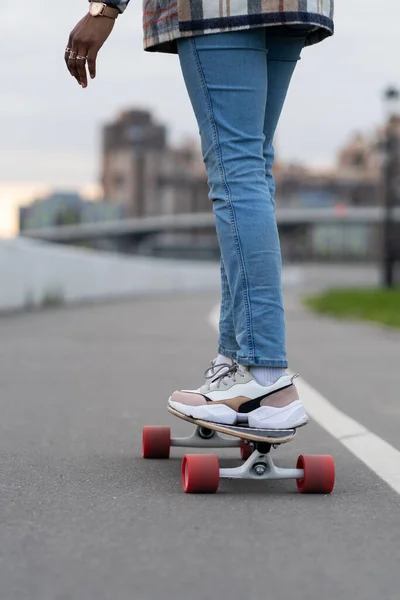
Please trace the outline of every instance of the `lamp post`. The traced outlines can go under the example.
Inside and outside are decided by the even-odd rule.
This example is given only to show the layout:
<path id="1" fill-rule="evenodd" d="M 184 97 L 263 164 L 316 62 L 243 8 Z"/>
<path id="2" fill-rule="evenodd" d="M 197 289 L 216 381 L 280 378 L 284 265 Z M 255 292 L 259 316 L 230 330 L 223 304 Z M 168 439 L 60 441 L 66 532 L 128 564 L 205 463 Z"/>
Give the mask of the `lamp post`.
<path id="1" fill-rule="evenodd" d="M 393 222 L 392 215 L 393 209 L 396 203 L 398 193 L 397 186 L 399 167 L 400 142 L 399 135 L 400 113 L 400 92 L 398 88 L 392 87 L 388 87 L 384 93 L 384 97 L 386 117 L 385 139 L 384 144 L 385 149 L 384 156 L 384 210 L 383 233 L 383 263 L 382 282 L 384 287 L 389 288 L 393 288 L 394 284 L 394 274 L 395 260 L 393 244 Z"/>

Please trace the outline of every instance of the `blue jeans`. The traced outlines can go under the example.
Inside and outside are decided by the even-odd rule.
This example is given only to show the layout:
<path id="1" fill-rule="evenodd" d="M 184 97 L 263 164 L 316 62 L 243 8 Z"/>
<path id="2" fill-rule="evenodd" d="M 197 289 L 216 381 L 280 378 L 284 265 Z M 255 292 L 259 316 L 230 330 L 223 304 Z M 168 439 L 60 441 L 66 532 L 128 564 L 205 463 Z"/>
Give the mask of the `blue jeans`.
<path id="1" fill-rule="evenodd" d="M 294 70 L 304 45 L 309 28 L 302 26 L 277 26 L 273 27 L 195 36 L 178 40 L 178 51 L 184 79 L 199 127 L 203 157 L 205 163 L 221 253 L 222 300 L 220 318 L 219 353 L 237 360 L 240 365 L 250 366 L 287 367 L 284 314 L 281 277 L 282 264 L 274 201 L 275 184 L 271 170 L 274 162 L 273 138 Z"/>

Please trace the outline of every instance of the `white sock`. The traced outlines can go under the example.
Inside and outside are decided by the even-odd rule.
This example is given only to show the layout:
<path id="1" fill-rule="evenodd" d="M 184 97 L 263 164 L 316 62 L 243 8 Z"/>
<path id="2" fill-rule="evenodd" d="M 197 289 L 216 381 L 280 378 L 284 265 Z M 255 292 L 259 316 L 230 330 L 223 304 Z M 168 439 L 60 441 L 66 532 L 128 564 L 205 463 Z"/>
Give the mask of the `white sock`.
<path id="1" fill-rule="evenodd" d="M 286 368 L 266 367 L 258 367 L 252 366 L 249 370 L 254 378 L 260 385 L 264 386 L 268 386 L 274 384 L 278 379 L 286 374 Z"/>

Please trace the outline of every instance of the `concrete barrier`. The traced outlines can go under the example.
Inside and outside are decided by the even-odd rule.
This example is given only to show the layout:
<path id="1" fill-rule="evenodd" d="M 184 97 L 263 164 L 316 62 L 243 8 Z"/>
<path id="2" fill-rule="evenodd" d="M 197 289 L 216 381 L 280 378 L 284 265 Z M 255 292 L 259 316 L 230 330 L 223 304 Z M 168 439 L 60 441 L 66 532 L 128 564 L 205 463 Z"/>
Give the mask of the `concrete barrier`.
<path id="1" fill-rule="evenodd" d="M 204 290 L 218 290 L 220 286 L 219 277 L 219 266 L 215 264 L 125 256 L 51 244 L 18 238 L 0 240 L 0 311 L 53 305 L 71 302 L 98 300 L 151 293 Z"/>

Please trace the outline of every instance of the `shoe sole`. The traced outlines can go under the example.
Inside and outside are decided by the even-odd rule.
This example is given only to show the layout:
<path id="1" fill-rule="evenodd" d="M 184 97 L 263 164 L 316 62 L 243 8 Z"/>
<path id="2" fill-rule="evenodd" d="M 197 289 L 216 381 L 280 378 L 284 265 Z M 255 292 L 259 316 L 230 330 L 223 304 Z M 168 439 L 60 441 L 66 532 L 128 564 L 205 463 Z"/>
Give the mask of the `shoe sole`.
<path id="1" fill-rule="evenodd" d="M 308 417 L 300 400 L 292 403 L 286 407 L 281 408 L 277 408 L 266 406 L 261 407 L 247 414 L 242 413 L 238 413 L 226 405 L 220 404 L 214 405 L 210 404 L 197 406 L 191 406 L 174 401 L 169 400 L 169 405 L 176 410 L 191 418 L 215 423 L 223 425 L 234 425 L 247 423 L 250 428 L 269 429 L 290 429 L 299 427 L 308 423 Z"/>

